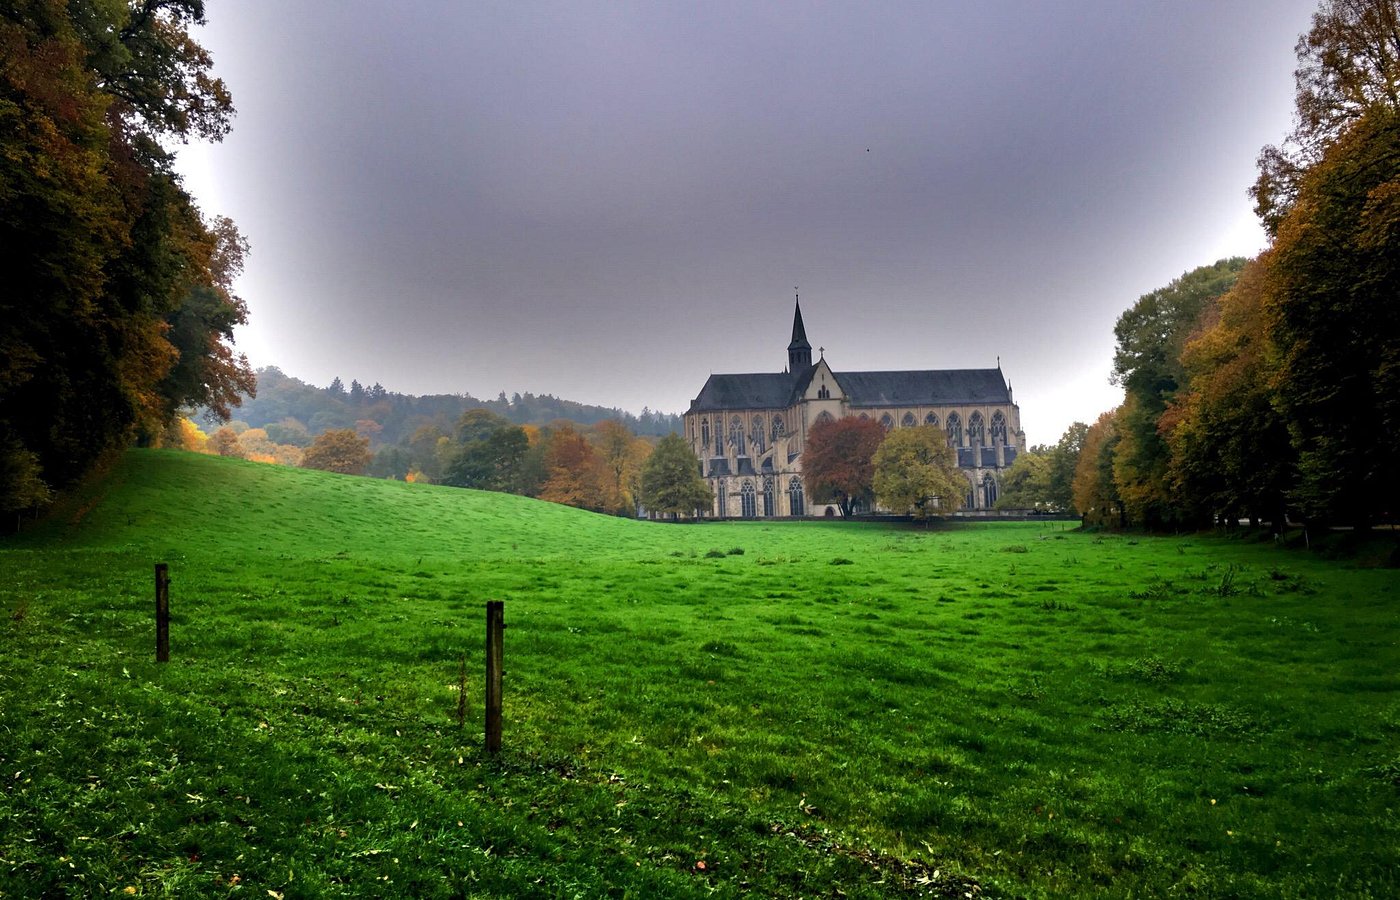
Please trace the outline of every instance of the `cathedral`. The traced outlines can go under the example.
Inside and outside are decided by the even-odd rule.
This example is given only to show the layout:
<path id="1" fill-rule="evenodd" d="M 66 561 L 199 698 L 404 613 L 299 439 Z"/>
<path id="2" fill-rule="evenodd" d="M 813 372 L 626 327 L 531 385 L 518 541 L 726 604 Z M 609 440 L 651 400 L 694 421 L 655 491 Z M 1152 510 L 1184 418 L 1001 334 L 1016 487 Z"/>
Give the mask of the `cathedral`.
<path id="1" fill-rule="evenodd" d="M 711 375 L 683 418 L 685 432 L 714 496 L 712 514 L 719 517 L 831 516 L 835 506 L 815 503 L 802 482 L 802 452 L 808 428 L 819 420 L 854 416 L 877 420 L 887 429 L 928 424 L 943 428 L 969 486 L 962 508 L 966 514 L 989 509 L 996 503 L 1000 475 L 1026 447 L 1017 404 L 999 366 L 993 369 L 834 372 L 821 354 L 814 364 L 797 301 L 785 372 Z"/>

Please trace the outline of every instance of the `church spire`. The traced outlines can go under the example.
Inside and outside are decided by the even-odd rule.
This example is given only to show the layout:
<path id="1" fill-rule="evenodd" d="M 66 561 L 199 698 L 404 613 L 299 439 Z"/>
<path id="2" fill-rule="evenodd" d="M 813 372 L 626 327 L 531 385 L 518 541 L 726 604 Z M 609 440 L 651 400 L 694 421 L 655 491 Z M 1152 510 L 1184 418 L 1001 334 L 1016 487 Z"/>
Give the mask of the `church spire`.
<path id="1" fill-rule="evenodd" d="M 795 311 L 791 341 L 788 347 L 788 370 L 795 375 L 812 365 L 811 354 L 811 346 L 807 339 L 800 309 L 800 296 L 795 296 Z"/>

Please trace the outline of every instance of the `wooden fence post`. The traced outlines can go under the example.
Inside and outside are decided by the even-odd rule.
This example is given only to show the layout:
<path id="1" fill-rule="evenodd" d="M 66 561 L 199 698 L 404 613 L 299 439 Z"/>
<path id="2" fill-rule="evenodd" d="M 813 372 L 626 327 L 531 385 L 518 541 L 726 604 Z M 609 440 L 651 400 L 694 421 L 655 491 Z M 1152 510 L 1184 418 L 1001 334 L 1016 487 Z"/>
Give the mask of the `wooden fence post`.
<path id="1" fill-rule="evenodd" d="M 155 567 L 156 613 L 156 662 L 169 662 L 169 587 L 168 566 L 164 563 L 157 563 Z"/>
<path id="2" fill-rule="evenodd" d="M 486 689 L 485 712 L 485 746 L 488 753 L 497 754 L 501 748 L 502 714 L 502 674 L 504 618 L 503 613 L 504 601 L 488 601 L 486 609 Z"/>

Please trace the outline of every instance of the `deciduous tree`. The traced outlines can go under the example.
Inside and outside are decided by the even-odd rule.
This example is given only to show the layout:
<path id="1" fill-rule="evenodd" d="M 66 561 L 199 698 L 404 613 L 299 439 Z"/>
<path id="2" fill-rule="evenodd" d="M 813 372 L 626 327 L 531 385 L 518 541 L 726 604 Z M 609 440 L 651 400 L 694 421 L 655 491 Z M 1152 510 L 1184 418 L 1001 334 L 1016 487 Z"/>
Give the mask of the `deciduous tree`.
<path id="1" fill-rule="evenodd" d="M 836 501 L 843 517 L 849 517 L 856 501 L 872 499 L 874 492 L 874 455 L 886 437 L 885 429 L 878 421 L 853 417 L 819 420 L 810 427 L 802 454 L 802 470 L 817 502 L 825 502 L 828 497 Z"/>
<path id="2" fill-rule="evenodd" d="M 1157 528 L 1179 519 L 1167 477 L 1169 450 L 1158 428 L 1163 412 L 1186 380 L 1180 357 L 1204 310 L 1233 284 L 1246 260 L 1233 257 L 1187 272 L 1166 287 L 1142 296 L 1118 321 L 1114 329 L 1117 340 L 1113 379 L 1124 386 L 1126 397 L 1117 417 L 1114 471 L 1117 494 L 1133 521 Z"/>
<path id="3" fill-rule="evenodd" d="M 265 430 L 271 440 L 279 444 L 287 444 L 301 448 L 307 447 L 312 442 L 312 438 L 304 423 L 294 417 L 286 417 L 279 421 L 265 426 Z"/>
<path id="4" fill-rule="evenodd" d="M 711 507 L 713 495 L 700 474 L 700 463 L 684 439 L 673 433 L 662 438 L 656 445 L 643 467 L 641 474 L 641 501 L 651 513 L 672 516 L 692 516 Z"/>
<path id="5" fill-rule="evenodd" d="M 1385 106 L 1370 110 L 1330 146 L 1300 180 L 1297 201 L 1279 224 L 1269 266 L 1269 287 L 1265 304 L 1266 331 L 1279 361 L 1273 387 L 1298 456 L 1298 481 L 1293 495 L 1304 515 L 1367 528 L 1379 514 L 1400 509 L 1400 469 L 1394 464 L 1400 440 L 1400 218 L 1400 115 Z"/>
<path id="6" fill-rule="evenodd" d="M 595 424 L 591 430 L 592 443 L 607 474 L 607 493 L 612 507 L 608 511 L 616 513 L 625 513 L 634 508 L 634 498 L 627 486 L 634 467 L 633 444 L 634 437 L 629 429 L 618 420 L 610 419 Z"/>
<path id="7" fill-rule="evenodd" d="M 1125 524 L 1125 513 L 1114 481 L 1114 452 L 1118 441 L 1116 409 L 1105 413 L 1086 431 L 1072 486 L 1074 507 L 1088 524 L 1119 526 Z"/>
<path id="8" fill-rule="evenodd" d="M 373 457 L 369 449 L 369 441 L 349 429 L 334 429 L 319 434 L 303 455 L 302 467 L 352 475 L 361 475 L 365 473 Z"/>
<path id="9" fill-rule="evenodd" d="M 523 460 L 529 446 L 525 431 L 518 426 L 506 424 L 491 432 L 483 439 L 474 440 L 463 447 L 446 469 L 443 478 L 445 484 L 491 491 L 520 493 L 520 472 Z"/>
<path id="10" fill-rule="evenodd" d="M 220 456 L 241 458 L 245 455 L 238 436 L 231 428 L 225 426 L 217 430 L 208 440 L 208 449 Z"/>
<path id="11" fill-rule="evenodd" d="M 459 445 L 464 447 L 476 441 L 484 440 L 500 429 L 512 425 L 508 419 L 484 408 L 467 409 L 459 418 L 455 430 L 455 439 Z"/>
<path id="12" fill-rule="evenodd" d="M 607 474 L 600 459 L 583 436 L 571 426 L 565 425 L 553 431 L 545 457 L 548 476 L 539 493 L 539 499 L 600 512 L 607 507 Z"/>
<path id="13" fill-rule="evenodd" d="M 1265 146 L 1258 159 L 1259 176 L 1251 192 L 1256 202 L 1256 210 L 1267 230 L 1274 235 L 1297 199 L 1303 175 L 1321 160 L 1325 151 L 1356 123 L 1374 112 L 1391 118 L 1400 113 L 1400 5 L 1393 0 L 1325 0 L 1312 18 L 1312 27 L 1294 46 L 1299 68 L 1295 70 L 1295 128 L 1280 146 Z"/>
<path id="14" fill-rule="evenodd" d="M 0 431 L 11 438 L 0 450 L 50 487 L 64 488 L 88 470 L 97 459 L 142 435 L 153 441 L 186 403 L 205 401 L 222 413 L 248 384 L 246 363 L 226 343 L 247 311 L 226 290 L 233 262 L 224 256 L 232 225 L 206 222 L 171 170 L 166 143 L 194 136 L 217 140 L 226 132 L 233 108 L 223 83 L 211 74 L 209 56 L 189 35 L 189 28 L 204 21 L 200 0 L 87 3 L 17 0 L 0 17 L 0 270 L 6 282 L 0 293 Z"/>
<path id="15" fill-rule="evenodd" d="M 1089 425 L 1076 421 L 1068 427 L 1055 446 L 1051 454 L 1050 493 L 1052 508 L 1063 511 L 1074 510 L 1072 483 Z"/>
<path id="16" fill-rule="evenodd" d="M 932 426 L 920 426 L 913 428 L 900 428 L 888 433 L 874 455 L 874 492 L 878 503 L 896 514 L 909 514 L 921 520 L 936 512 L 946 514 L 954 512 L 961 506 L 969 483 L 958 470 L 955 450 L 948 446 L 946 434 L 940 429 Z"/>
<path id="17" fill-rule="evenodd" d="M 1178 394 L 1162 417 L 1160 429 L 1170 447 L 1169 480 L 1176 502 L 1191 520 L 1205 523 L 1214 520 L 1269 519 L 1280 529 L 1285 521 L 1284 500 L 1292 482 L 1296 459 L 1284 421 L 1274 400 L 1273 381 L 1276 362 L 1265 335 L 1264 304 L 1272 255 L 1268 251 L 1245 267 L 1233 288 L 1216 302 L 1198 335 L 1186 347 L 1181 358 L 1188 377 L 1188 389 Z"/>
<path id="18" fill-rule="evenodd" d="M 1053 447 L 1033 447 L 1029 452 L 1020 454 L 1002 477 L 999 495 L 995 505 L 997 509 L 1030 509 L 1044 512 L 1054 509 L 1051 482 Z"/>

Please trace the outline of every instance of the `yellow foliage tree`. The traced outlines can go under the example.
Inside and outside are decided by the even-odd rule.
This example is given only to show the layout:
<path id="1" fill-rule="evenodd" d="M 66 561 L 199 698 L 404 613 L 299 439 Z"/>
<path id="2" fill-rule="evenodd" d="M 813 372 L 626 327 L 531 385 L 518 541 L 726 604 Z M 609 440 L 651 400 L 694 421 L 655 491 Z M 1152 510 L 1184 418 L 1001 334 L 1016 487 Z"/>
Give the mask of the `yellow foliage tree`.
<path id="1" fill-rule="evenodd" d="M 201 430 L 197 424 L 187 417 L 180 417 L 171 423 L 161 434 L 157 445 L 163 447 L 203 453 L 210 452 L 208 448 L 209 437 Z"/>
<path id="2" fill-rule="evenodd" d="M 968 480 L 958 471 L 955 451 L 949 446 L 944 431 L 933 426 L 921 426 L 913 428 L 900 428 L 889 433 L 876 451 L 872 459 L 874 467 L 873 487 L 877 501 L 883 507 L 897 514 L 909 514 L 922 519 L 934 513 L 952 513 L 960 507 L 968 487 Z"/>

